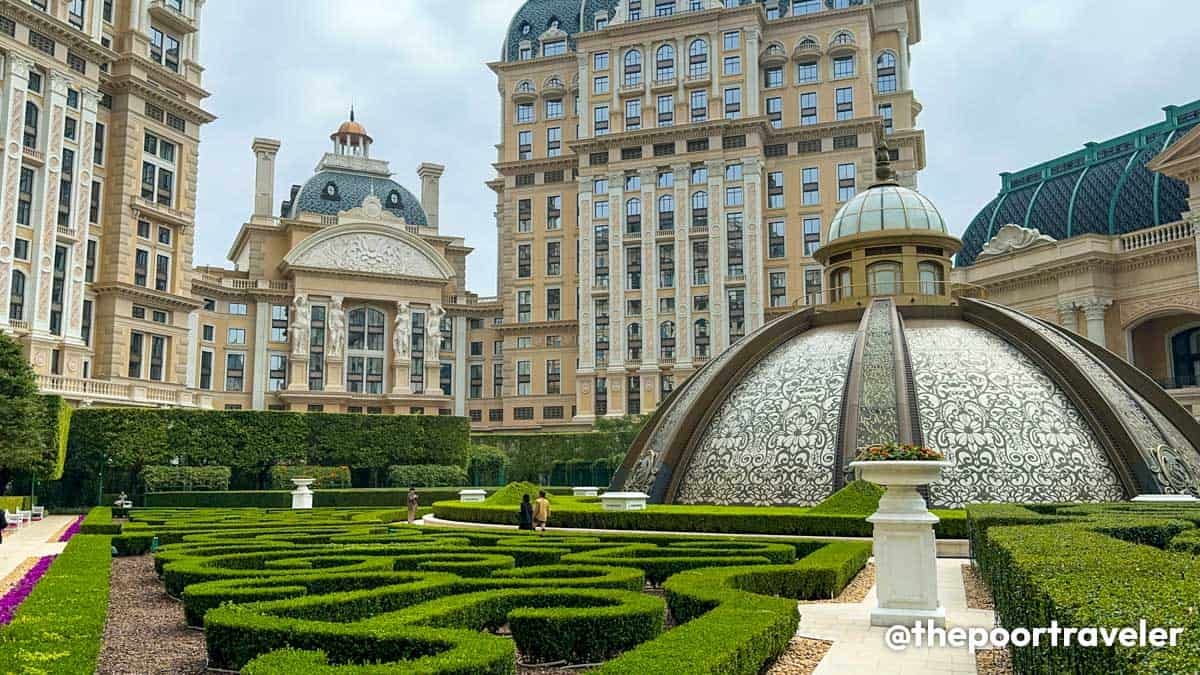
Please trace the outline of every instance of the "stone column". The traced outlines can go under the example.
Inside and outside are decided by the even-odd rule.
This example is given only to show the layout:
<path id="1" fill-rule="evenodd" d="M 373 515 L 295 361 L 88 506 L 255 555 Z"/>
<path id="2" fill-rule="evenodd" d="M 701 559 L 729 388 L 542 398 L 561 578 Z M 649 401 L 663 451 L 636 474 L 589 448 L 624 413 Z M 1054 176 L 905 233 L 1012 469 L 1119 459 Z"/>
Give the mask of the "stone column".
<path id="1" fill-rule="evenodd" d="M 264 298 L 256 298 L 255 306 L 256 312 L 252 380 L 251 384 L 252 400 L 252 408 L 256 410 L 263 410 L 266 406 L 265 401 L 270 357 L 267 351 L 267 339 L 270 331 L 271 321 L 271 310 L 270 303 Z"/>
<path id="2" fill-rule="evenodd" d="M 744 197 L 745 201 L 743 234 L 744 240 L 743 260 L 745 267 L 746 298 L 745 307 L 746 335 L 764 324 L 764 271 L 761 246 L 762 201 L 762 165 L 758 157 L 743 157 Z"/>
<path id="3" fill-rule="evenodd" d="M 578 217 L 579 258 L 578 291 L 579 341 L 577 346 L 579 359 L 576 383 L 577 414 L 574 421 L 580 423 L 589 423 L 595 420 L 592 392 L 595 372 L 595 348 L 592 288 L 594 276 L 594 233 L 592 221 L 592 176 L 581 176 L 578 180 Z M 585 96 L 586 59 L 581 57 L 581 96 Z M 581 98 L 580 119 L 581 138 L 590 121 L 583 119 L 585 97 Z"/>
<path id="4" fill-rule="evenodd" d="M 624 269 L 623 240 L 624 222 L 621 216 L 624 211 L 624 173 L 614 172 L 608 175 L 609 192 L 607 196 L 609 201 L 609 258 L 610 272 L 609 295 L 610 339 L 609 365 L 608 369 L 612 377 L 623 378 L 626 353 L 624 291 L 625 282 Z"/>
<path id="5" fill-rule="evenodd" d="M 440 178 L 445 170 L 445 166 L 426 162 L 418 166 L 417 173 L 422 185 L 421 200 L 421 205 L 427 216 L 428 226 L 437 229 L 439 224 Z"/>
<path id="6" fill-rule="evenodd" d="M 898 59 L 899 81 L 900 91 L 904 92 L 909 91 L 910 87 L 909 76 L 909 56 L 908 33 L 907 28 L 902 28 L 898 30 L 899 40 Z M 866 66 L 870 68 L 873 74 L 875 65 L 873 61 Z"/>
<path id="7" fill-rule="evenodd" d="M 265 138 L 254 138 L 251 148 L 255 155 L 256 160 L 254 208 L 252 217 L 271 219 L 274 212 L 274 198 L 275 164 L 277 153 L 281 145 L 278 140 Z"/>
<path id="8" fill-rule="evenodd" d="M 1060 326 L 1074 332 L 1079 332 L 1076 312 L 1079 307 L 1073 302 L 1066 302 L 1059 305 L 1058 309 Z"/>
<path id="9" fill-rule="evenodd" d="M 648 168 L 641 170 L 643 214 L 640 253 L 642 257 L 642 361 L 638 372 L 642 383 L 642 411 L 650 411 L 653 407 L 653 400 L 647 398 L 650 388 L 647 383 L 656 382 L 658 371 L 658 312 L 657 301 L 658 269 L 656 242 L 658 223 L 657 186 L 658 169 Z M 677 50 L 677 63 L 687 63 L 684 59 Z"/>
<path id="10" fill-rule="evenodd" d="M 675 282 L 674 286 L 675 310 L 673 315 L 661 318 L 675 322 L 676 363 L 685 358 L 691 361 L 686 345 L 690 344 L 690 332 L 686 322 L 679 317 L 687 316 L 682 306 L 689 298 L 690 279 L 686 275 L 686 250 L 691 224 L 691 195 L 694 189 L 690 182 L 690 164 L 682 163 L 672 166 L 677 178 L 675 185 L 676 223 L 673 241 L 675 265 Z M 676 367 L 672 363 L 672 371 Z"/>
<path id="11" fill-rule="evenodd" d="M 75 205 L 72 211 L 72 226 L 75 238 L 70 254 L 67 280 L 71 290 L 64 299 L 64 334 L 70 343 L 82 347 L 82 311 L 84 296 L 84 284 L 86 252 L 89 231 L 91 187 L 94 169 L 94 142 L 96 131 L 97 110 L 100 93 L 95 89 L 85 88 L 80 95 L 81 114 L 80 125 L 82 130 L 79 149 L 76 155 L 77 170 L 76 191 L 74 197 Z"/>
<path id="12" fill-rule="evenodd" d="M 1082 307 L 1086 322 L 1086 334 L 1088 339 L 1102 347 L 1107 347 L 1105 331 L 1105 315 L 1107 308 L 1111 306 L 1113 301 L 1109 298 L 1091 298 L 1084 303 Z"/>
<path id="13" fill-rule="evenodd" d="M 3 187 L 0 191 L 0 326 L 8 326 L 16 220 L 17 197 L 22 156 L 22 138 L 28 74 L 33 62 L 11 52 L 4 57 L 4 77 L 0 110 L 0 133 L 4 134 L 2 145 L 3 156 L 0 160 L 0 181 Z"/>
<path id="14" fill-rule="evenodd" d="M 454 359 L 453 386 L 454 415 L 459 416 L 466 416 L 466 394 L 468 389 L 466 356 L 468 351 L 467 342 L 468 323 L 466 316 L 456 316 L 452 318 Z"/>
<path id="15" fill-rule="evenodd" d="M 720 160 L 708 161 L 710 206 L 709 243 L 709 292 L 711 353 L 715 355 L 724 350 L 729 344 L 729 331 L 724 282 L 727 266 L 727 259 L 724 195 L 724 163 Z"/>
<path id="16" fill-rule="evenodd" d="M 758 30 L 751 28 L 746 34 L 747 67 L 746 74 L 746 89 L 743 101 L 746 105 L 745 117 L 754 117 L 760 114 L 761 75 L 760 56 L 760 44 L 761 38 Z"/>
<path id="17" fill-rule="evenodd" d="M 578 127 L 578 139 L 591 138 L 593 118 L 590 108 L 590 82 L 589 71 L 591 54 L 581 53 L 577 55 L 578 69 L 579 94 Z M 615 64 L 614 55 L 610 53 L 610 71 Z M 565 105 L 574 105 L 574 100 L 566 100 Z M 507 94 L 502 91 L 502 98 Z M 506 127 L 502 123 L 502 129 Z"/>
<path id="18" fill-rule="evenodd" d="M 185 380 L 185 386 L 190 389 L 199 389 L 199 363 L 200 353 L 199 340 L 200 336 L 199 323 L 199 310 L 193 310 L 188 314 L 187 362 Z"/>
<path id="19" fill-rule="evenodd" d="M 59 71 L 52 71 L 49 80 L 49 94 L 47 104 L 42 112 L 46 125 L 44 129 L 46 165 L 40 202 L 42 206 L 40 218 L 34 220 L 35 235 L 32 245 L 31 259 L 34 272 L 31 279 L 34 283 L 33 300 L 26 304 L 35 310 L 32 323 L 35 334 L 48 335 L 49 331 L 53 266 L 57 239 L 57 220 L 62 172 L 62 153 L 66 106 L 66 92 L 72 81 L 67 75 Z M 64 299 L 64 304 L 69 301 L 69 297 Z M 68 259 L 68 270 L 71 263 Z"/>

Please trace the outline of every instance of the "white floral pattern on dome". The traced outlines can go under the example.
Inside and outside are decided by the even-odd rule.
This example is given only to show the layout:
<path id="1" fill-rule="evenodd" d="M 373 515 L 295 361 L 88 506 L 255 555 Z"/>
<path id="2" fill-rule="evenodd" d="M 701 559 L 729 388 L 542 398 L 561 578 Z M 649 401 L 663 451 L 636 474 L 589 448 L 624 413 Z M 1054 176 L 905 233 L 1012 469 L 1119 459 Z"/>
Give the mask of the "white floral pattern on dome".
<path id="1" fill-rule="evenodd" d="M 877 232 L 887 230 L 929 230 L 942 234 L 949 234 L 945 221 L 937 209 L 929 199 L 917 192 L 898 185 L 886 184 L 872 187 L 849 200 L 836 214 L 829 230 L 828 242 L 866 232 Z"/>

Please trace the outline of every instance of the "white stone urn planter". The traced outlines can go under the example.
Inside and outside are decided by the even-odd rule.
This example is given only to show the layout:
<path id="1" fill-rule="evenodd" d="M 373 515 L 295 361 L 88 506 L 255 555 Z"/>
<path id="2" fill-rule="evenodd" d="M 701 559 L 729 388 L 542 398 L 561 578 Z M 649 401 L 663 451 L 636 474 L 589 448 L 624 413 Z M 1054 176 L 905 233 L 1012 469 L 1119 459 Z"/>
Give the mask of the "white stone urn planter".
<path id="1" fill-rule="evenodd" d="M 297 510 L 311 510 L 313 507 L 313 499 L 314 493 L 309 489 L 316 479 L 308 478 L 293 478 L 292 481 L 297 489 L 291 492 L 292 498 L 292 509 Z"/>
<path id="2" fill-rule="evenodd" d="M 606 492 L 600 496 L 603 510 L 608 511 L 641 511 L 646 509 L 646 505 L 649 495 L 641 492 Z"/>
<path id="3" fill-rule="evenodd" d="M 599 488 L 595 487 L 581 486 L 572 487 L 573 497 L 597 497 L 599 494 Z"/>
<path id="4" fill-rule="evenodd" d="M 486 501 L 486 491 L 481 489 L 465 489 L 459 491 L 460 502 L 475 503 Z"/>
<path id="5" fill-rule="evenodd" d="M 933 526 L 939 519 L 929 511 L 923 497 L 915 490 L 918 486 L 936 482 L 952 463 L 947 461 L 884 460 L 851 462 L 850 467 L 858 472 L 860 478 L 887 488 L 877 511 L 867 519 L 873 526 L 873 544 L 876 567 L 878 605 L 871 613 L 871 626 L 911 625 L 930 621 L 939 626 L 945 626 L 945 609 L 940 604 L 937 591 L 936 541 Z"/>

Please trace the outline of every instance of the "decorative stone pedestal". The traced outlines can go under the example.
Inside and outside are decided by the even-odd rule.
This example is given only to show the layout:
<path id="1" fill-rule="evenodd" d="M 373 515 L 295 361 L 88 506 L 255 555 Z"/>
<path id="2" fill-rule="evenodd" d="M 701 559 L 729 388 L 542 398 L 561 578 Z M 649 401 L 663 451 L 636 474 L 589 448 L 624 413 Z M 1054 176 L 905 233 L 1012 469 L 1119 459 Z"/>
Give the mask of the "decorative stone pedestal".
<path id="1" fill-rule="evenodd" d="M 943 469 L 952 465 L 944 461 L 868 461 L 851 463 L 850 467 L 859 471 L 862 479 L 884 486 L 887 490 L 880 501 L 878 511 L 866 519 L 874 525 L 873 540 L 877 583 L 878 605 L 871 613 L 871 626 L 911 625 L 931 621 L 938 626 L 945 626 L 945 609 L 940 604 L 937 593 L 936 545 L 933 525 L 940 520 L 929 511 L 923 498 L 915 487 L 939 481 Z"/>
<path id="2" fill-rule="evenodd" d="M 459 492 L 460 502 L 468 502 L 475 503 L 484 501 L 486 497 L 486 491 L 481 489 L 465 489 L 460 491 Z"/>
<path id="3" fill-rule="evenodd" d="M 595 487 L 572 487 L 573 497 L 596 497 L 599 493 L 599 489 Z"/>
<path id="4" fill-rule="evenodd" d="M 646 501 L 650 496 L 641 492 L 607 492 L 599 496 L 604 510 L 609 511 L 636 511 L 645 510 L 646 506 Z"/>
<path id="5" fill-rule="evenodd" d="M 296 490 L 291 492 L 292 498 L 292 510 L 311 510 L 313 507 L 313 498 L 314 494 L 309 488 L 315 481 L 315 479 L 305 478 L 295 478 L 291 480 L 296 486 Z"/>

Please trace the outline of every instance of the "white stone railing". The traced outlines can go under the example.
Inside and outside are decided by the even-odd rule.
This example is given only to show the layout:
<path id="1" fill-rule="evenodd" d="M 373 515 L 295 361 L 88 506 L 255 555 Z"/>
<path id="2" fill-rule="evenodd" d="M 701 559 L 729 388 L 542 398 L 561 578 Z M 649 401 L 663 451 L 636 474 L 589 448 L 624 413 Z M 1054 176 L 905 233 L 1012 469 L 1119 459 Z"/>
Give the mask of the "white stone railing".
<path id="1" fill-rule="evenodd" d="M 180 387 L 152 386 L 135 383 L 125 383 L 51 375 L 37 375 L 37 382 L 40 392 L 61 395 L 67 397 L 133 405 L 164 405 L 193 408 L 211 408 L 213 404 L 212 397 L 207 395 L 197 396 L 195 392 Z"/>
<path id="2" fill-rule="evenodd" d="M 286 291 L 291 290 L 291 282 L 287 280 L 277 280 L 230 278 L 224 278 L 211 274 L 201 274 L 200 277 L 203 282 L 237 290 L 260 290 L 264 289 Z"/>
<path id="3" fill-rule="evenodd" d="M 1195 239 L 1195 229 L 1193 223 L 1185 220 L 1133 232 L 1120 237 L 1120 252 L 1127 252 L 1178 241 Z"/>

